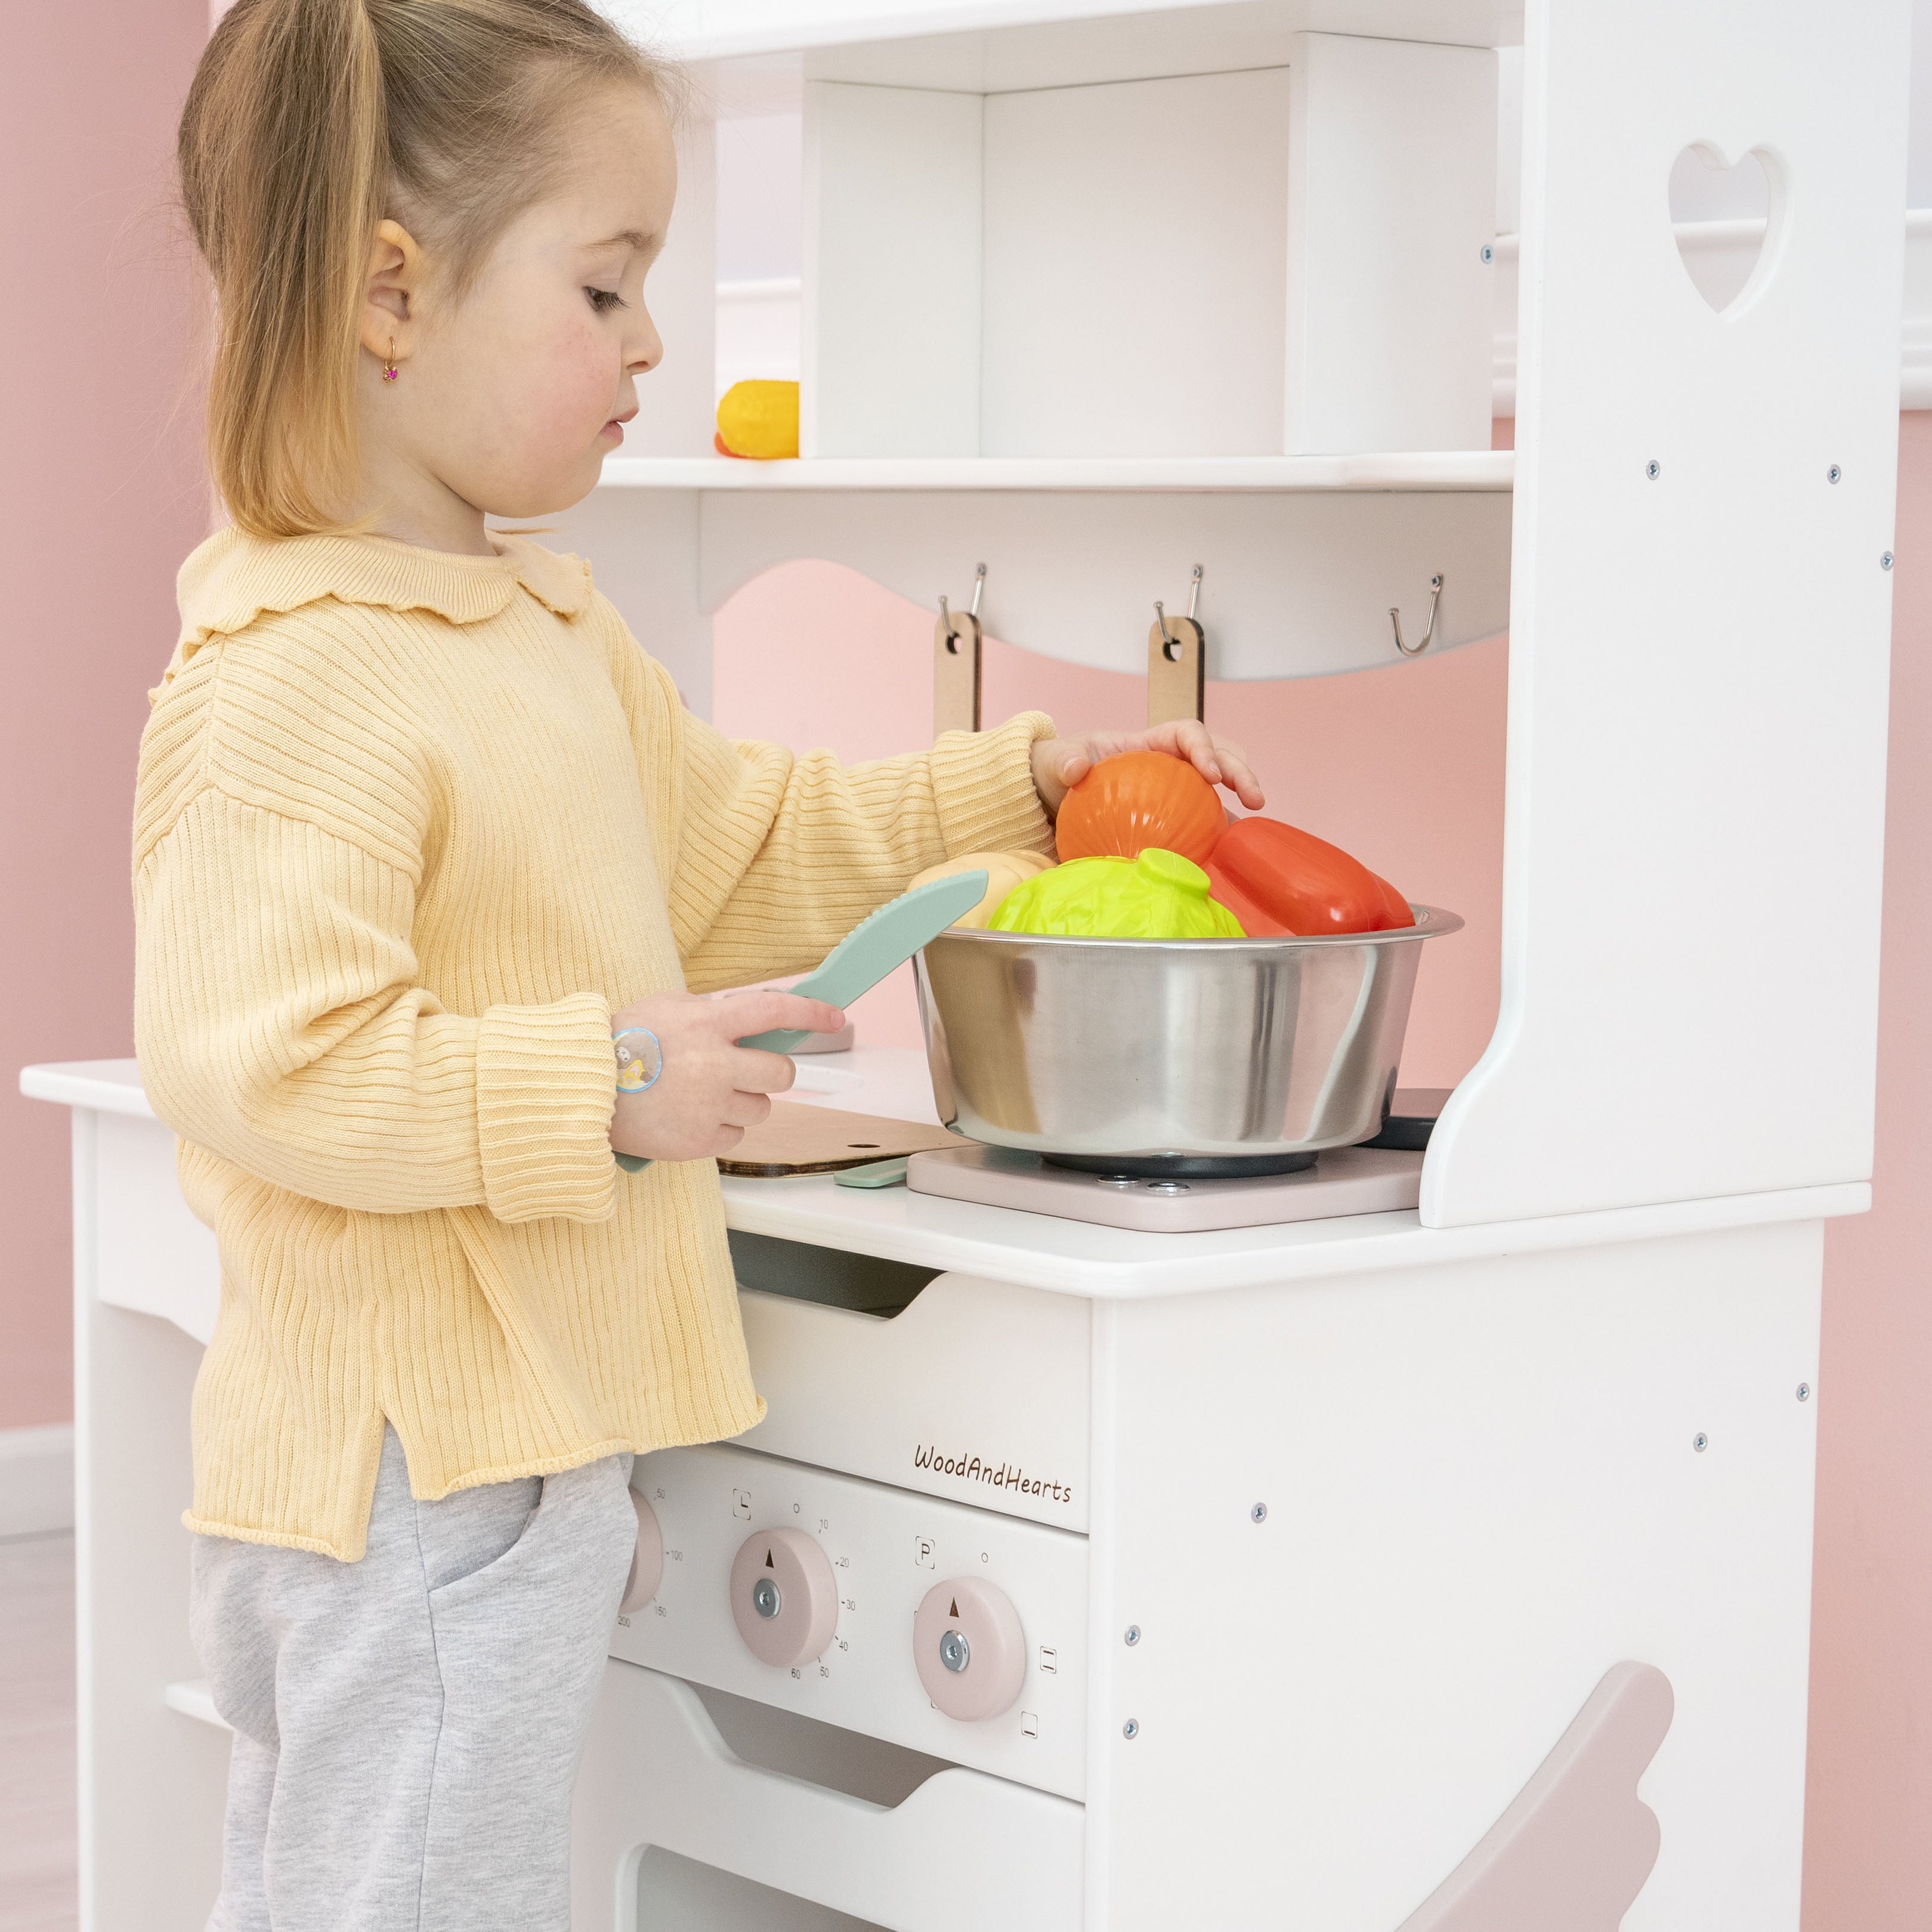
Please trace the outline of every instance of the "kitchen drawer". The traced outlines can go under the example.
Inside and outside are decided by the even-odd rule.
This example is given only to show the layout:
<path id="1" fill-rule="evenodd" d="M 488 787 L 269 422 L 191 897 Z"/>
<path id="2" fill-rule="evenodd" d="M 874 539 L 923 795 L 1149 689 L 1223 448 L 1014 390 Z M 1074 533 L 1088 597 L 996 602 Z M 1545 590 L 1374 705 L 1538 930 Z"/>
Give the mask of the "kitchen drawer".
<path id="1" fill-rule="evenodd" d="M 828 1250 L 805 1250 L 796 1264 L 806 1300 L 784 1280 L 790 1243 L 764 1242 L 751 1268 L 738 1240 L 741 1300 L 754 1379 L 769 1407 L 766 1420 L 737 1439 L 747 1447 L 1083 1533 L 1088 1528 L 1090 1328 L 1090 1305 L 1082 1298 L 944 1273 L 917 1286 L 916 1270 L 903 1271 L 902 1290 L 912 1298 L 895 1312 L 880 1264 Z M 851 1264 L 850 1298 L 870 1308 L 838 1306 L 832 1300 L 839 1259 Z"/>
<path id="2" fill-rule="evenodd" d="M 731 1751 L 693 1687 L 679 1678 L 612 1658 L 607 1669 L 576 1784 L 572 1842 L 573 1924 L 576 1932 L 646 1932 L 637 1910 L 640 1865 L 654 1848 L 895 1932 L 1078 1932 L 1082 1916 L 1084 1807 L 979 1772 L 949 1766 L 926 1778 L 898 1802 L 886 1804 L 746 1761 Z"/>

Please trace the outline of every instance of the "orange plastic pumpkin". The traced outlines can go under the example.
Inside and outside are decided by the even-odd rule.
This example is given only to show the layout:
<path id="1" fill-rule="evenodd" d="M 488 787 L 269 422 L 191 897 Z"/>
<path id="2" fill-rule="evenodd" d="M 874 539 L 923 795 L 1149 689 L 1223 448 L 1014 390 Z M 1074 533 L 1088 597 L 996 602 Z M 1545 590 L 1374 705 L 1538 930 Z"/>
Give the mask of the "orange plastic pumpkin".
<path id="1" fill-rule="evenodd" d="M 1069 791 L 1059 810 L 1055 838 L 1061 860 L 1106 856 L 1135 859 L 1147 847 L 1159 847 L 1204 866 L 1228 824 L 1214 788 L 1189 762 L 1162 753 L 1138 750 L 1104 759 Z"/>
<path id="2" fill-rule="evenodd" d="M 1399 892 L 1345 851 L 1301 830 L 1266 818 L 1251 816 L 1228 826 L 1207 865 L 1214 896 L 1233 914 L 1251 938 L 1393 930 L 1413 926 L 1414 915 Z"/>

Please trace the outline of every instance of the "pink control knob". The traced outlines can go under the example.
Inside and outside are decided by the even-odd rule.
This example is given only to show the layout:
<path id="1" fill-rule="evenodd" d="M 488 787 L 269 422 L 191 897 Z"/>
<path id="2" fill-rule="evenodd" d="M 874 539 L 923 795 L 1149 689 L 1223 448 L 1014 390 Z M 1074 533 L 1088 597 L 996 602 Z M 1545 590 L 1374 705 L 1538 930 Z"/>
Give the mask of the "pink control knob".
<path id="1" fill-rule="evenodd" d="M 975 1577 L 941 1582 L 927 1593 L 916 1612 L 914 1629 L 915 1660 L 920 1679 L 932 1703 L 946 1715 L 962 1720 L 986 1720 L 1001 1714 L 1014 1706 L 1023 1688 L 1026 1669 L 1025 1642 L 1019 1618 L 1009 1598 L 997 1587 Z"/>
<path id="2" fill-rule="evenodd" d="M 748 1648 L 763 1661 L 777 1668 L 794 1668 L 818 1658 L 829 1646 L 836 1631 L 838 1606 L 833 1568 L 821 1547 L 811 1535 L 795 1528 L 785 1527 L 759 1533 L 744 1542 L 733 1562 L 730 1584 L 730 1606 L 735 1624 Z"/>
<path id="3" fill-rule="evenodd" d="M 620 1613 L 630 1614 L 647 1606 L 654 1598 L 663 1577 L 664 1547 L 661 1527 L 650 1504 L 634 1489 L 630 1492 L 636 1516 L 637 1533 L 632 1563 L 620 1606 Z"/>

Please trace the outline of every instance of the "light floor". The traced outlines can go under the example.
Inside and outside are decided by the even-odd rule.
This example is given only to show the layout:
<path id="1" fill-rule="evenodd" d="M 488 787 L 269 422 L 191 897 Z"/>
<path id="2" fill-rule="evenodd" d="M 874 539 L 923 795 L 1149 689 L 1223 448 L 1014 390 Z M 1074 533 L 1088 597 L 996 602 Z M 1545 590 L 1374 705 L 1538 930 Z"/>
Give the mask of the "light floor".
<path id="1" fill-rule="evenodd" d="M 0 1540 L 0 1932 L 74 1932 L 77 1924 L 74 1542 L 71 1533 Z"/>

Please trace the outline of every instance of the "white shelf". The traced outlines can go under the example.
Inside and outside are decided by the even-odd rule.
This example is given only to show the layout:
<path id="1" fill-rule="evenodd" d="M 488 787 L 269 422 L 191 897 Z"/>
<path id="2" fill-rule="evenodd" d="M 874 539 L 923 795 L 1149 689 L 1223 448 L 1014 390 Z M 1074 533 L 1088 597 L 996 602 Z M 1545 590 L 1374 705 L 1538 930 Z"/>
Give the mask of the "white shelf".
<path id="1" fill-rule="evenodd" d="M 208 1679 L 194 1679 L 170 1683 L 164 1689 L 163 1700 L 167 1708 L 217 1729 L 230 1731 L 232 1728 L 220 1716 L 214 1704 Z"/>
<path id="2" fill-rule="evenodd" d="M 1508 492 L 1514 485 L 1514 452 L 1505 450 L 1266 457 L 1042 458 L 838 458 L 758 462 L 723 458 L 610 458 L 604 464 L 601 488 L 706 490 L 866 490 L 1300 494 Z"/>
<path id="3" fill-rule="evenodd" d="M 1181 73 L 1216 72 L 1286 64 L 1292 36 L 1299 30 L 1498 47 L 1522 40 L 1522 0 L 618 0 L 610 10 L 626 26 L 684 62 L 704 64 L 707 90 L 724 112 L 769 112 L 788 104 L 804 77 L 982 92 L 1091 85 Z"/>
<path id="4" fill-rule="evenodd" d="M 25 1096 L 101 1112 L 151 1120 L 158 1118 L 144 1092 L 136 1060 L 130 1058 L 31 1065 L 22 1069 L 19 1077 L 20 1090 Z"/>
<path id="5" fill-rule="evenodd" d="M 554 541 L 598 558 L 600 578 L 642 634 L 660 640 L 679 623 L 697 625 L 761 572 L 797 558 L 830 558 L 935 614 L 940 593 L 968 598 L 976 562 L 989 566 L 984 620 L 1003 643 L 1091 668 L 1143 675 L 1154 599 L 1184 608 L 1194 565 L 1203 566 L 1210 679 L 1222 681 L 1324 675 L 1396 663 L 1388 610 L 1398 605 L 1412 632 L 1426 622 L 1432 574 L 1445 578 L 1436 652 L 1496 634 L 1508 626 L 1514 453 L 1480 451 L 1382 456 L 1142 459 L 825 458 L 766 464 L 718 458 L 610 458 L 602 484 Z M 693 556 L 697 568 L 664 588 L 668 558 Z"/>

